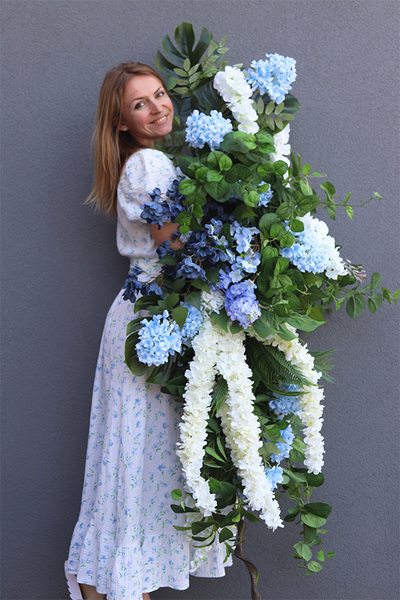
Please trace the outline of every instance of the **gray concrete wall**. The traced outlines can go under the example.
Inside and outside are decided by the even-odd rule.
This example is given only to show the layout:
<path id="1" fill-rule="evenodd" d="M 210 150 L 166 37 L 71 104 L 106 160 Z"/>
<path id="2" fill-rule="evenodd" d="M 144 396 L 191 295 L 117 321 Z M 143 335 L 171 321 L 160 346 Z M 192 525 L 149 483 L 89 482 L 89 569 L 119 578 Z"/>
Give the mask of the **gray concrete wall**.
<path id="1" fill-rule="evenodd" d="M 2 130 L 3 387 L 3 600 L 67 599 L 62 569 L 80 501 L 93 374 L 104 318 L 128 268 L 115 249 L 114 222 L 96 214 L 82 203 L 91 186 L 92 170 L 90 143 L 99 86 L 108 67 L 131 58 L 152 64 L 163 36 L 184 20 L 208 27 L 218 40 L 227 32 L 230 63 L 248 63 L 270 51 L 297 58 L 298 79 L 293 90 L 303 106 L 293 126 L 292 145 L 315 169 L 328 173 L 341 199 L 351 190 L 356 203 L 378 190 L 385 199 L 358 210 L 352 223 L 343 214 L 330 229 L 343 246 L 342 255 L 364 265 L 368 273 L 378 269 L 389 289 L 398 283 L 399 230 L 398 151 L 398 2 L 389 0 L 59 0 L 2 0 Z M 311 335 L 309 345 L 314 349 L 336 348 L 335 384 L 327 385 L 324 433 L 326 440 L 325 488 L 316 497 L 334 505 L 325 547 L 337 554 L 317 576 L 306 577 L 291 558 L 291 545 L 298 540 L 294 526 L 272 533 L 261 524 L 248 529 L 247 551 L 261 569 L 260 590 L 263 600 L 338 600 L 393 600 L 399 597 L 397 573 L 398 386 L 398 310 L 385 305 L 375 316 L 366 314 L 353 321 L 343 314 L 332 315 L 328 326 Z M 179 593 L 169 590 L 154 593 L 154 599 L 241 600 L 249 599 L 247 571 L 238 563 L 223 580 L 194 580 L 190 589 Z"/>

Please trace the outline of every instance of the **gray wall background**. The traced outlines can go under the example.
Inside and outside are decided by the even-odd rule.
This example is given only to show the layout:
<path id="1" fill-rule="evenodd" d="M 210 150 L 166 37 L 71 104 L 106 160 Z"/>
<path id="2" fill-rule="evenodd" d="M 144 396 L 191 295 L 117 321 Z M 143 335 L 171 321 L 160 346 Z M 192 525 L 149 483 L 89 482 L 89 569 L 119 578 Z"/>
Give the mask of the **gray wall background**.
<path id="1" fill-rule="evenodd" d="M 83 204 L 93 179 L 90 143 L 99 86 L 108 68 L 129 58 L 153 64 L 162 38 L 184 20 L 193 22 L 198 33 L 202 24 L 212 31 L 218 41 L 227 32 L 230 64 L 262 58 L 266 52 L 276 52 L 297 58 L 298 79 L 293 90 L 303 106 L 292 128 L 291 144 L 315 169 L 326 173 L 336 186 L 338 200 L 352 190 L 355 204 L 378 190 L 384 198 L 358 210 L 352 223 L 343 213 L 329 228 L 343 246 L 342 255 L 364 265 L 366 272 L 381 271 L 386 286 L 393 289 L 398 283 L 399 230 L 398 159 L 398 43 L 399 3 L 389 0 L 120 0 L 2 0 L 2 113 L 3 405 L 3 600 L 67 599 L 62 567 L 79 507 L 94 368 L 105 315 L 123 281 L 128 265 L 115 251 L 115 222 L 99 215 Z M 352 321 L 343 312 L 331 316 L 328 325 L 310 336 L 311 349 L 335 348 L 335 384 L 327 384 L 324 433 L 326 441 L 325 485 L 315 498 L 334 505 L 324 547 L 337 553 L 320 574 L 307 578 L 291 557 L 291 545 L 299 540 L 294 526 L 273 533 L 261 524 L 248 528 L 247 552 L 261 570 L 259 589 L 263 599 L 289 600 L 392 600 L 398 597 L 397 560 L 398 400 L 398 309 L 386 305 L 374 316 L 367 313 Z M 246 567 L 238 561 L 223 580 L 193 579 L 189 591 L 162 590 L 153 594 L 155 600 L 243 600 L 250 597 Z"/>

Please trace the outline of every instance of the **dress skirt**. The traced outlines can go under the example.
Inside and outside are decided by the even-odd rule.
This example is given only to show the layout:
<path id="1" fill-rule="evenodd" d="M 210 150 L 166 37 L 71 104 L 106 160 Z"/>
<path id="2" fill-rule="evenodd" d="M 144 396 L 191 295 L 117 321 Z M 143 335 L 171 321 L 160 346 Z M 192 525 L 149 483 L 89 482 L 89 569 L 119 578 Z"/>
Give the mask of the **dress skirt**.
<path id="1" fill-rule="evenodd" d="M 225 561 L 225 547 L 215 543 L 200 561 L 193 561 L 192 548 L 186 534 L 175 529 L 174 525 L 185 525 L 184 515 L 175 515 L 171 508 L 171 491 L 184 485 L 180 462 L 176 454 L 176 444 L 179 438 L 180 405 L 173 398 L 161 393 L 158 385 L 146 383 L 144 377 L 134 377 L 124 362 L 124 350 L 127 324 L 134 318 L 133 304 L 123 299 L 121 290 L 108 313 L 101 343 L 94 384 L 85 474 L 80 515 L 73 534 L 66 571 L 77 575 L 78 582 L 95 586 L 99 593 L 107 594 L 107 600 L 142 600 L 142 593 L 154 591 L 162 586 L 185 590 L 189 585 L 189 574 L 206 577 L 222 577 L 231 560 Z"/>

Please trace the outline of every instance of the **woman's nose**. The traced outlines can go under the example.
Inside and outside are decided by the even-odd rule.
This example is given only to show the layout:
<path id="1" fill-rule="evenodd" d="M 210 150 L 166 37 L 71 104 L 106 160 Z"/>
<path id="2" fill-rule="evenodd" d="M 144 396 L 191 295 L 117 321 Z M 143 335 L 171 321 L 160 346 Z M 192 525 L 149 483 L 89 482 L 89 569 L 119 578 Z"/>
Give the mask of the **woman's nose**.
<path id="1" fill-rule="evenodd" d="M 162 109 L 162 108 L 159 103 L 156 102 L 158 101 L 153 100 L 150 105 L 151 106 L 151 110 L 153 113 L 157 113 L 161 111 Z"/>

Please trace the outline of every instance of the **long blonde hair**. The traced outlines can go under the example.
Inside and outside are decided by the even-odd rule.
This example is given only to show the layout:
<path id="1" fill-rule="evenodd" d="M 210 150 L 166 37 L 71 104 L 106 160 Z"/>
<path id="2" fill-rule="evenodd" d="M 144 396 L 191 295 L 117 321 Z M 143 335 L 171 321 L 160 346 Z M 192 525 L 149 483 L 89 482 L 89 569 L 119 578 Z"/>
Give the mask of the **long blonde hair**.
<path id="1" fill-rule="evenodd" d="M 123 120 L 122 109 L 122 101 L 126 83 L 136 75 L 150 75 L 157 78 L 165 88 L 165 84 L 159 74 L 150 66 L 137 62 L 123 63 L 109 71 L 106 75 L 100 90 L 96 124 L 94 135 L 94 156 L 95 172 L 93 189 L 87 201 L 108 213 L 116 211 L 116 205 L 117 187 L 123 167 L 128 157 L 142 147 L 132 137 L 129 132 L 119 130 Z"/>

